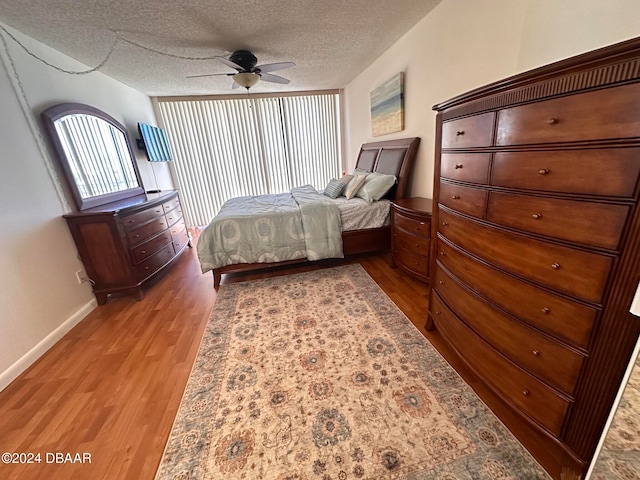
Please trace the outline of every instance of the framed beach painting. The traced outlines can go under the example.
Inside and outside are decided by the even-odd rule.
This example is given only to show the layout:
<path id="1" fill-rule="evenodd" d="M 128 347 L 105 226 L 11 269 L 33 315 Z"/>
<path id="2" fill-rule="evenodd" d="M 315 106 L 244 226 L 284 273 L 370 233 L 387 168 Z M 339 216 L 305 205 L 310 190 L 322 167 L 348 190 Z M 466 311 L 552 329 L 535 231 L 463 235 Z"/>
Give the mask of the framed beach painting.
<path id="1" fill-rule="evenodd" d="M 400 131 L 404 129 L 404 103 L 403 80 L 403 73 L 401 72 L 383 84 L 376 88 L 370 93 L 371 107 L 371 123 L 373 136 L 379 136 Z"/>

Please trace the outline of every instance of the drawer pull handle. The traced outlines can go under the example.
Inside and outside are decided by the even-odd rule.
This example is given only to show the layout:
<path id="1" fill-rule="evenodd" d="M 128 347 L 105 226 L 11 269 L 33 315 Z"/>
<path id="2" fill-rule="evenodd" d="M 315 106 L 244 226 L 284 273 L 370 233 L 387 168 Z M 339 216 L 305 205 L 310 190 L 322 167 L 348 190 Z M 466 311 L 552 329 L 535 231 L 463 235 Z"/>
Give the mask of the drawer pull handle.
<path id="1" fill-rule="evenodd" d="M 532 351 L 532 353 L 534 356 L 538 356 L 540 355 L 540 351 L 536 349 Z"/>
<path id="2" fill-rule="evenodd" d="M 460 136 L 464 135 L 465 132 L 463 131 L 457 131 L 456 134 L 456 136 Z"/>
<path id="3" fill-rule="evenodd" d="M 415 247 L 419 247 L 419 244 L 417 243 L 415 243 Z"/>
<path id="4" fill-rule="evenodd" d="M 145 270 L 149 270 L 151 268 L 149 266 L 145 266 Z"/>
<path id="5" fill-rule="evenodd" d="M 441 280 L 440 279 L 439 284 L 444 285 L 445 283 L 445 281 Z"/>
<path id="6" fill-rule="evenodd" d="M 452 195 L 452 199 L 456 200 L 460 198 L 459 195 Z"/>
<path id="7" fill-rule="evenodd" d="M 443 251 L 441 251 L 440 254 L 442 256 L 446 256 L 446 253 Z"/>
<path id="8" fill-rule="evenodd" d="M 147 253 L 146 250 L 142 250 L 141 253 L 142 254 L 146 254 Z"/>
<path id="9" fill-rule="evenodd" d="M 560 269 L 560 264 L 556 263 L 552 263 L 554 264 L 551 264 L 551 268 L 555 270 L 556 270 Z"/>
<path id="10" fill-rule="evenodd" d="M 536 213 L 532 215 L 532 218 L 537 220 L 538 219 L 542 218 L 542 216 L 543 215 Z"/>
<path id="11" fill-rule="evenodd" d="M 463 168 L 463 165 L 461 164 L 456 164 L 455 167 L 455 169 L 459 169 Z"/>
<path id="12" fill-rule="evenodd" d="M 420 264 L 418 262 L 414 262 L 414 265 L 417 266 Z"/>
<path id="13" fill-rule="evenodd" d="M 135 234 L 134 237 L 134 238 L 138 238 L 141 236 L 139 234 Z"/>
<path id="14" fill-rule="evenodd" d="M 546 175 L 550 173 L 550 170 L 548 169 L 540 169 L 538 173 L 541 175 Z"/>
<path id="15" fill-rule="evenodd" d="M 441 315 L 441 311 L 436 311 L 435 314 L 437 315 Z"/>
<path id="16" fill-rule="evenodd" d="M 448 222 L 442 222 L 443 227 L 444 226 L 448 226 Z"/>
<path id="17" fill-rule="evenodd" d="M 127 223 L 131 224 L 135 223 L 135 220 L 132 219 Z"/>
<path id="18" fill-rule="evenodd" d="M 557 124 L 559 119 L 552 117 L 548 119 L 547 122 L 550 125 Z"/>
<path id="19" fill-rule="evenodd" d="M 547 314 L 551 313 L 550 312 L 550 309 L 548 307 L 544 307 L 541 309 L 542 313 Z"/>
<path id="20" fill-rule="evenodd" d="M 525 388 L 522 392 L 522 393 L 524 396 L 528 396 L 530 392 L 526 389 Z"/>

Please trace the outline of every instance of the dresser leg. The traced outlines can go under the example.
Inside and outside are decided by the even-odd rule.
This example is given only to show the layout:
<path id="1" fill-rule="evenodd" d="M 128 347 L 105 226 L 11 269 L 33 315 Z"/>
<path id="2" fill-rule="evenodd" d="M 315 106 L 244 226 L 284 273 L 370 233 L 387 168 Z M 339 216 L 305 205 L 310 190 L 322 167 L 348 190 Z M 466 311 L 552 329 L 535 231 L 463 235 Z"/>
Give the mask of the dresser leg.
<path id="1" fill-rule="evenodd" d="M 143 291 L 142 287 L 137 287 L 135 290 L 135 296 L 136 300 L 140 301 L 144 299 L 145 295 L 144 291 Z"/>
<path id="2" fill-rule="evenodd" d="M 106 303 L 110 296 L 110 294 L 106 293 L 95 293 L 95 295 L 98 305 L 103 305 Z"/>
<path id="3" fill-rule="evenodd" d="M 219 287 L 221 279 L 221 273 L 219 269 L 215 269 L 213 270 L 214 284 L 214 289 L 216 289 Z"/>
<path id="4" fill-rule="evenodd" d="M 425 329 L 428 331 L 436 330 L 435 329 L 435 325 L 433 321 L 429 315 L 427 315 L 427 317 L 425 325 Z"/>

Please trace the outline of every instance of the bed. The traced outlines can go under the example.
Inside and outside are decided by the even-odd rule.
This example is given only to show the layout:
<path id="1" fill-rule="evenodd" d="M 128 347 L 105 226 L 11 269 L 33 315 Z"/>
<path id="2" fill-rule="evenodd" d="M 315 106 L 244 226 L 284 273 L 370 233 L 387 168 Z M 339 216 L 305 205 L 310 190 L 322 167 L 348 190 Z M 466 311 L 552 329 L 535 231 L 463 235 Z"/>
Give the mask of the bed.
<path id="1" fill-rule="evenodd" d="M 407 197 L 408 182 L 420 141 L 418 136 L 385 141 L 366 143 L 361 146 L 355 166 L 356 170 L 396 176 L 397 182 L 384 198 L 367 206 L 365 201 L 355 198 L 347 201 L 343 197 L 331 201 L 309 187 L 299 187 L 286 194 L 239 198 L 229 200 L 202 233 L 198 241 L 198 253 L 203 273 L 213 271 L 214 289 L 219 286 L 222 274 L 260 269 L 311 261 L 323 258 L 335 258 L 390 249 L 390 230 L 388 215 L 390 200 Z M 256 258 L 243 254 L 248 250 L 252 250 L 252 242 L 258 242 L 266 235 L 273 236 L 274 232 L 287 237 L 286 254 L 281 254 L 277 251 L 259 254 Z M 254 239 L 247 241 L 236 234 L 235 229 L 228 227 L 239 223 L 254 222 Z M 334 228 L 337 214 L 340 218 L 337 240 L 329 234 Z M 309 248 L 309 232 L 315 229 L 317 238 L 313 248 Z M 291 219 L 291 215 L 300 215 L 302 228 Z M 320 220 L 309 215 L 317 215 L 320 205 L 324 209 Z M 239 244 L 244 248 L 243 252 L 236 249 Z M 258 261 L 245 261 L 249 257 Z M 296 213 L 296 205 L 300 212 Z"/>

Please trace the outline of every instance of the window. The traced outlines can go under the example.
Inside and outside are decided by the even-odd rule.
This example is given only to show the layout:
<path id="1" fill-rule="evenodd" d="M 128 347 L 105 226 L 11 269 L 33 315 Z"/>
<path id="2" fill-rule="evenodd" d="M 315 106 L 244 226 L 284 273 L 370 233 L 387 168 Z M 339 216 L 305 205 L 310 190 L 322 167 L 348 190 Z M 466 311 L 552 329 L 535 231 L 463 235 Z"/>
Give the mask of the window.
<path id="1" fill-rule="evenodd" d="M 309 184 L 321 190 L 331 178 L 339 176 L 342 164 L 339 117 L 339 95 L 335 92 L 318 94 L 275 97 L 257 97 L 208 100 L 159 100 L 159 109 L 163 124 L 167 131 L 174 154 L 175 173 L 183 200 L 186 220 L 189 225 L 207 225 L 227 199 L 234 197 L 287 192 L 293 187 Z"/>

